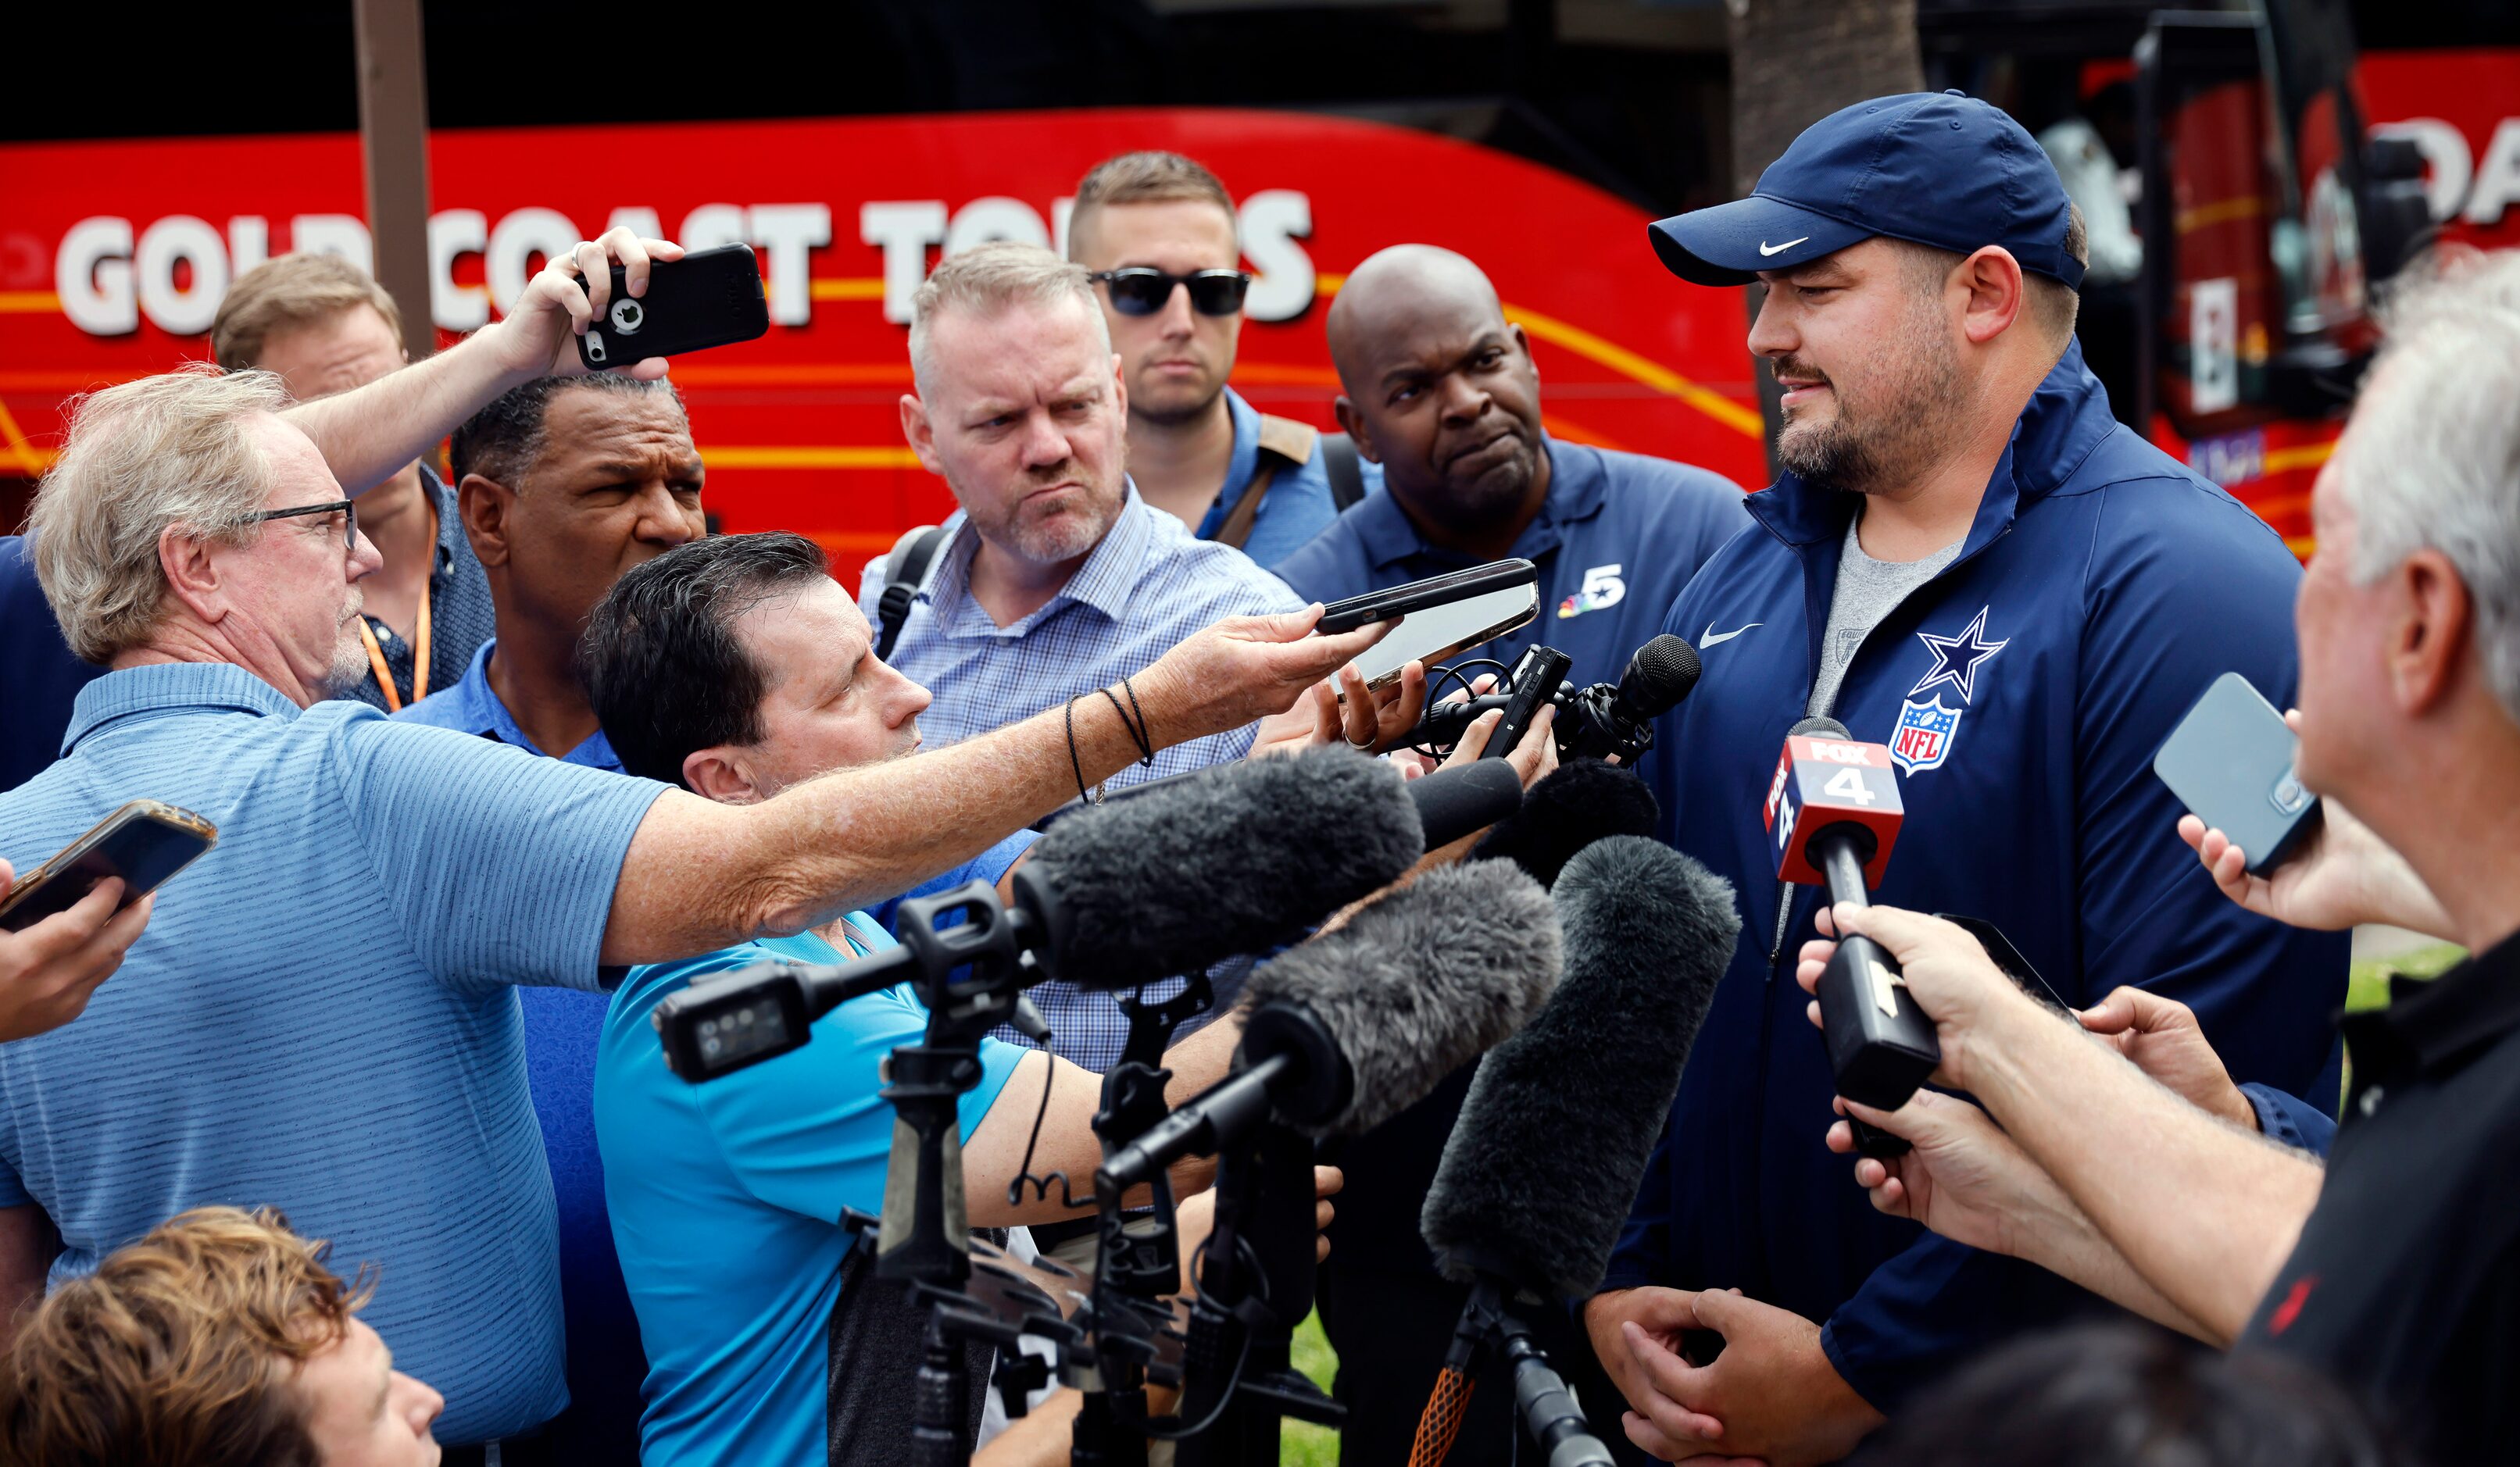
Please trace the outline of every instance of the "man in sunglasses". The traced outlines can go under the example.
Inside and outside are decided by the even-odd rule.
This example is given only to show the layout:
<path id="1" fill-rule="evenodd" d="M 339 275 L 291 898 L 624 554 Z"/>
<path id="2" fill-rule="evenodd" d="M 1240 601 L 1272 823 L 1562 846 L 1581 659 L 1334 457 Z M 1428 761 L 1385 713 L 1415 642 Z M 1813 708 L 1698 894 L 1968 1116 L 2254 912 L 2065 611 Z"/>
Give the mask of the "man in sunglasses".
<path id="1" fill-rule="evenodd" d="M 1323 435 L 1301 422 L 1261 414 L 1229 386 L 1250 275 L 1240 268 L 1237 211 L 1222 183 L 1200 163 L 1171 152 L 1135 152 L 1107 159 L 1089 172 L 1078 187 L 1067 234 L 1068 257 L 1092 272 L 1128 392 L 1127 444 L 1130 472 L 1144 501 L 1191 526 L 1199 538 L 1234 546 L 1268 567 L 1310 540 L 1380 479 L 1343 435 Z"/>

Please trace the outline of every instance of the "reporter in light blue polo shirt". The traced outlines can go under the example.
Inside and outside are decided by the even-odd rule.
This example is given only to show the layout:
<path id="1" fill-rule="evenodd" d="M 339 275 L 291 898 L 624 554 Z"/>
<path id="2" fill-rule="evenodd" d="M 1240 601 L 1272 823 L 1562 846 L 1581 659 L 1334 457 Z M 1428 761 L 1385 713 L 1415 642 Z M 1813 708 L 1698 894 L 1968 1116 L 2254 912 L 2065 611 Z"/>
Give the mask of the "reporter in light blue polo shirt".
<path id="1" fill-rule="evenodd" d="M 716 1463 L 893 1463 L 905 1450 L 919 1354 L 917 1333 L 882 1334 L 898 1291 L 862 1295 L 842 1210 L 878 1211 L 893 1122 L 878 1067 L 894 1045 L 919 1042 L 928 1015 L 906 986 L 849 1001 L 818 1020 L 804 1048 L 698 1086 L 669 1073 L 649 1016 L 659 1001 L 709 975 L 765 961 L 832 962 L 894 945 L 864 911 L 791 938 L 759 939 L 691 959 L 636 968 L 613 997 L 596 1058 L 595 1120 L 616 1247 L 650 1360 L 640 1450 L 647 1467 Z M 926 691 L 874 655 L 871 629 L 813 542 L 789 533 L 720 537 L 679 548 L 626 573 L 593 614 L 582 657 L 589 694 L 624 768 L 733 805 L 754 804 L 837 768 L 915 766 Z M 1007 1202 L 1049 1073 L 1058 1072 L 1032 1171 L 1089 1175 L 1100 1153 L 1090 1128 L 1100 1081 L 1066 1061 L 992 1039 L 981 1045 L 982 1080 L 960 1103 L 966 1186 L 975 1225 L 1078 1217 L 1038 1198 L 1017 1209 Z M 1203 1029 L 1165 1055 L 1177 1098 L 1222 1077 L 1240 1028 L 1230 1020 Z M 978 865 L 1002 879 L 1030 837 L 998 845 Z"/>
<path id="2" fill-rule="evenodd" d="M 510 386 L 576 365 L 569 333 L 605 308 L 613 261 L 643 290 L 651 258 L 676 249 L 618 232 L 560 256 L 497 326 L 356 391 L 291 408 L 275 376 L 196 369 L 115 386 L 84 399 L 33 507 L 38 579 L 72 650 L 112 669 L 80 692 L 64 760 L 0 799 L 0 857 L 31 866 L 130 798 L 159 798 L 212 821 L 220 843 L 159 891 L 150 926 L 77 1021 L 0 1049 L 0 1311 L 194 1205 L 270 1205 L 382 1271 L 371 1317 L 413 1372 L 445 1390 L 451 1462 L 534 1460 L 529 1433 L 563 1404 L 552 1194 L 528 1102 L 514 984 L 598 987 L 605 968 L 684 958 L 770 933 L 799 931 L 978 853 L 1071 796 L 1075 778 L 1103 778 L 1137 756 L 1130 733 L 1106 710 L 1037 719 L 880 774 L 835 773 L 745 809 L 384 718 L 321 694 L 359 675 L 358 582 L 379 564 L 348 502 Z M 1310 617 L 1243 620 L 1197 634 L 1137 676 L 1136 690 L 1158 740 L 1207 736 L 1282 710 L 1373 639 L 1306 637 Z"/>
<path id="3" fill-rule="evenodd" d="M 1568 652 L 1576 685 L 1617 680 L 1635 650 L 1659 633 L 1672 601 L 1704 560 L 1750 522 L 1737 485 L 1692 466 L 1570 443 L 1543 432 L 1539 378 L 1522 330 L 1507 321 L 1491 284 L 1469 259 L 1428 245 L 1399 245 L 1372 256 L 1351 273 L 1331 308 L 1327 330 L 1344 388 L 1336 410 L 1363 451 L 1382 464 L 1384 485 L 1274 568 L 1301 597 L 1331 601 L 1511 556 L 1538 566 L 1542 603 L 1534 623 L 1463 655 L 1511 662 L 1535 642 Z M 1338 1394 L 1351 1407 L 1346 1446 L 1355 1461 L 1403 1461 L 1465 1292 L 1439 1279 L 1418 1231 L 1418 1210 L 1466 1088 L 1466 1071 L 1415 1107 L 1338 1152 L 1351 1178 L 1321 1288 L 1323 1316 L 1341 1360 Z M 1455 1455 L 1457 1463 L 1506 1461 L 1514 1436 L 1499 1398 L 1474 1399 Z M 1595 1425 L 1616 1441 L 1616 1415 Z M 1605 1384 L 1585 1399 L 1615 1400 Z"/>

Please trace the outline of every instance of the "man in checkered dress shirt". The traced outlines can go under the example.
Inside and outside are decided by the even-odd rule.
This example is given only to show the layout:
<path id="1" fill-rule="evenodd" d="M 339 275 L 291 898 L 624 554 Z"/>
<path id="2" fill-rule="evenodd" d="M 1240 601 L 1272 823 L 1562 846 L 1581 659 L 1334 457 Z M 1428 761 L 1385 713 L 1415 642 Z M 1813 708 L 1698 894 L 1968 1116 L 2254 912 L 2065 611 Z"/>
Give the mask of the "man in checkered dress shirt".
<path id="1" fill-rule="evenodd" d="M 1307 603 L 1237 550 L 1194 539 L 1179 521 L 1146 505 L 1124 475 L 1126 397 L 1093 283 L 1085 271 L 1039 247 L 995 244 L 956 254 L 933 274 L 915 299 L 910 350 L 919 391 L 901 402 L 907 439 L 924 467 L 945 478 L 962 508 L 945 523 L 950 535 L 905 621 L 889 662 L 934 694 L 919 724 L 929 747 L 951 743 L 1112 687 L 1142 672 L 1174 644 L 1225 617 L 1295 611 Z M 1117 1062 L 1127 1028 L 1114 998 L 1050 982 L 1031 992 L 1064 1056 L 1099 1072 Z M 1110 781 L 1116 786 L 1244 757 L 1256 734 L 1248 728 L 1177 745 Z M 877 620 L 885 572 L 879 559 L 862 581 L 861 607 Z"/>

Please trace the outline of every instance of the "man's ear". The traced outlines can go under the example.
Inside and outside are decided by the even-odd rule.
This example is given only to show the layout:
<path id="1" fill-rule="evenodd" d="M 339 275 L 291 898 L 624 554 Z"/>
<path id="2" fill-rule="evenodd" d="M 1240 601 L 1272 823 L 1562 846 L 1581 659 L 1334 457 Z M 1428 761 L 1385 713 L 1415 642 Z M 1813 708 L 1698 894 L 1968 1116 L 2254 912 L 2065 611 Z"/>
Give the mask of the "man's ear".
<path id="1" fill-rule="evenodd" d="M 902 428 L 906 440 L 922 467 L 930 473 L 943 478 L 945 470 L 936 453 L 933 425 L 924 403 L 915 393 L 903 395 L 898 402 Z"/>
<path id="2" fill-rule="evenodd" d="M 2391 573 L 2397 587 L 2397 616 L 2386 651 L 2392 690 L 2403 712 L 2422 717 L 2452 696 L 2466 679 L 2482 679 L 2481 655 L 2475 645 L 2473 600 L 2453 564 L 2437 550 L 2418 550 Z"/>
<path id="3" fill-rule="evenodd" d="M 740 750 L 721 745 L 692 752 L 684 762 L 682 772 L 685 780 L 695 792 L 717 803 L 742 805 L 761 803 L 765 796 L 752 779 Z"/>
<path id="4" fill-rule="evenodd" d="M 2026 285 L 2019 262 L 2002 246 L 1991 245 L 1982 247 L 1962 261 L 1956 271 L 1957 281 L 1968 291 L 1962 322 L 1962 331 L 1971 344 L 1984 345 L 1994 341 L 2012 326 L 2024 309 Z"/>
<path id="5" fill-rule="evenodd" d="M 1381 459 L 1372 442 L 1370 430 L 1363 417 L 1346 395 L 1341 394 L 1334 400 L 1333 409 L 1335 419 L 1341 429 L 1347 433 L 1355 444 L 1361 457 L 1379 466 Z"/>
<path id="6" fill-rule="evenodd" d="M 1118 415 L 1123 422 L 1127 421 L 1128 407 L 1128 397 L 1126 385 L 1126 376 L 1123 357 L 1115 350 L 1111 358 L 1112 375 Z"/>
<path id="7" fill-rule="evenodd" d="M 505 486 L 479 473 L 467 473 L 458 488 L 459 514 L 478 561 L 486 567 L 506 564 L 510 557 L 509 524 L 515 494 Z"/>
<path id="8" fill-rule="evenodd" d="M 1539 371 L 1536 355 L 1532 351 L 1524 327 L 1518 323 L 1508 323 L 1508 328 L 1513 339 L 1528 363 L 1535 379 L 1539 377 Z"/>
<path id="9" fill-rule="evenodd" d="M 217 625 L 229 611 L 216 558 L 217 544 L 192 533 L 187 525 L 171 524 L 161 529 L 157 551 L 169 592 L 198 620 L 208 625 Z"/>

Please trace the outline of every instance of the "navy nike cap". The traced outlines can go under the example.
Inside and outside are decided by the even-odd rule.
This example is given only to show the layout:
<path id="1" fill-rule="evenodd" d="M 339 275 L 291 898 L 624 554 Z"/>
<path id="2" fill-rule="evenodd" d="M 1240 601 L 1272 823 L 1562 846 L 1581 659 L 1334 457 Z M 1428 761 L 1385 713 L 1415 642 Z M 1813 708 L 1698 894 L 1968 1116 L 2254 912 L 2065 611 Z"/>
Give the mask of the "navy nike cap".
<path id="1" fill-rule="evenodd" d="M 1992 244 L 2006 248 L 2023 267 L 2080 289 L 2085 268 L 2065 250 L 2070 202 L 2053 165 L 2030 134 L 1998 107 L 1953 92 L 1889 96 L 1855 104 L 1810 126 L 1762 173 L 1750 197 L 1661 220 L 1649 226 L 1649 240 L 1664 265 L 1684 280 L 1706 286 L 1749 285 L 1758 271 L 1791 269 L 1878 235 L 1967 254 Z"/>

